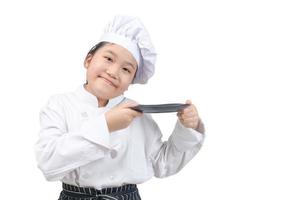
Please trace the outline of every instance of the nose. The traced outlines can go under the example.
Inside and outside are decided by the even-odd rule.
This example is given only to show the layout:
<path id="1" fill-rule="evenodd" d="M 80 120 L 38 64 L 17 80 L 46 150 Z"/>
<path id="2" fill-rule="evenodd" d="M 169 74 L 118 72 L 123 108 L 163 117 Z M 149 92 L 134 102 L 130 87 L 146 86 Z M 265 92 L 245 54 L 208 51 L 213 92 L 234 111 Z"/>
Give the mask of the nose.
<path id="1" fill-rule="evenodd" d="M 113 65 L 109 66 L 106 70 L 106 73 L 111 77 L 115 79 L 118 79 L 118 72 L 119 68 L 118 70 L 119 67 L 115 65 Z"/>

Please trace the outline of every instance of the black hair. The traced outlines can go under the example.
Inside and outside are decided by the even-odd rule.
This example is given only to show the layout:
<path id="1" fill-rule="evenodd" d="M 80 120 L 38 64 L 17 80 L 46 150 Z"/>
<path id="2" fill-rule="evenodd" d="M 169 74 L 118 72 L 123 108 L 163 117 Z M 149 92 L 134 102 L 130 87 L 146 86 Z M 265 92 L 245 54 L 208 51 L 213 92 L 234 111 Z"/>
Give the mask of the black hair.
<path id="1" fill-rule="evenodd" d="M 87 56 L 90 55 L 94 55 L 94 53 L 102 47 L 106 45 L 107 44 L 109 44 L 109 42 L 101 42 L 97 44 L 92 47 L 87 54 Z"/>

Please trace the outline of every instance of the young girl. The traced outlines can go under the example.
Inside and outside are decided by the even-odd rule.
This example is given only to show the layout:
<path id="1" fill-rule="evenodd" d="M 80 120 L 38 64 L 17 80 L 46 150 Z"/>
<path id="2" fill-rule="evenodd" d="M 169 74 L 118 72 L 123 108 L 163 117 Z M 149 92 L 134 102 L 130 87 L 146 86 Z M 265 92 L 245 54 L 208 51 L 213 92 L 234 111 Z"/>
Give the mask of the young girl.
<path id="1" fill-rule="evenodd" d="M 52 96 L 40 113 L 41 130 L 35 148 L 38 165 L 47 180 L 52 181 L 61 180 L 63 187 L 59 200 L 76 199 L 114 199 L 139 200 L 140 198 L 136 184 L 142 183 L 153 177 L 165 177 L 175 174 L 185 166 L 198 152 L 204 140 L 203 128 L 194 105 L 187 99 L 189 106 L 177 113 L 178 119 L 171 135 L 167 141 L 163 142 L 161 133 L 157 125 L 149 114 L 143 114 L 131 108 L 138 104 L 122 95 L 132 83 L 145 84 L 153 74 L 156 54 L 147 32 L 138 18 L 123 16 L 116 16 L 112 22 L 108 25 L 100 42 L 89 51 L 83 65 L 87 69 L 86 78 L 86 83 L 82 85 L 74 92 Z"/>

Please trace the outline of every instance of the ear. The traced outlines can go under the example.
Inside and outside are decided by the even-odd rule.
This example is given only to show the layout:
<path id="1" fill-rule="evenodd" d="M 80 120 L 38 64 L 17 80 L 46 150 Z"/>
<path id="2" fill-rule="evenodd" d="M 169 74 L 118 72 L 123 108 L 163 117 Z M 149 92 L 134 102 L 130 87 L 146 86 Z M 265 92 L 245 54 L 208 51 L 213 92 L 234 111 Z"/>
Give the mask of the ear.
<path id="1" fill-rule="evenodd" d="M 88 54 L 85 59 L 84 62 L 84 67 L 87 69 L 92 59 L 93 55 L 92 54 Z"/>

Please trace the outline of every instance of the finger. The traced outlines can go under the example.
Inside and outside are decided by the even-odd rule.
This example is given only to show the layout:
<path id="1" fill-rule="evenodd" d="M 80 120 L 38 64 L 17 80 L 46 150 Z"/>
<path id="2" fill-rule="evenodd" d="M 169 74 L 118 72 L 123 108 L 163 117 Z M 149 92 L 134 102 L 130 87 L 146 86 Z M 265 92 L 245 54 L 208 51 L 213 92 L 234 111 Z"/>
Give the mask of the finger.
<path id="1" fill-rule="evenodd" d="M 182 117 L 179 118 L 180 122 L 182 122 L 184 124 L 188 124 L 197 123 L 198 121 L 198 119 L 196 118 L 180 118 Z"/>
<path id="2" fill-rule="evenodd" d="M 197 115 L 198 115 L 198 112 L 196 108 L 192 103 L 190 106 L 184 109 L 183 113 L 185 114 L 189 113 L 193 113 Z"/>
<path id="3" fill-rule="evenodd" d="M 193 105 L 191 105 L 194 113 L 198 116 L 199 116 L 196 106 L 192 104 Z"/>
<path id="4" fill-rule="evenodd" d="M 195 114 L 191 115 L 181 115 L 180 117 L 185 120 L 197 120 L 200 118 Z"/>
<path id="5" fill-rule="evenodd" d="M 179 110 L 180 113 L 184 112 L 184 110 L 185 110 L 189 107 L 191 106 L 187 106 L 184 108 Z M 186 100 L 185 104 L 190 105 L 193 103 L 189 100 Z"/>
<path id="6" fill-rule="evenodd" d="M 185 118 L 199 118 L 198 113 L 194 112 L 187 112 L 183 114 L 182 117 Z"/>
<path id="7" fill-rule="evenodd" d="M 182 114 L 195 113 L 195 111 L 193 107 L 191 106 L 190 106 L 186 108 L 182 111 Z"/>
<path id="8" fill-rule="evenodd" d="M 130 101 L 120 104 L 120 107 L 123 108 L 129 108 L 134 107 L 140 104 L 136 103 L 138 102 L 133 101 Z"/>
<path id="9" fill-rule="evenodd" d="M 195 106 L 192 104 L 190 104 L 183 109 L 185 110 L 189 110 L 194 109 Z"/>
<path id="10" fill-rule="evenodd" d="M 196 121 L 198 119 L 191 117 L 189 118 L 182 118 L 184 122 L 188 122 L 187 123 Z"/>
<path id="11" fill-rule="evenodd" d="M 177 111 L 177 116 L 180 117 L 181 117 L 183 113 L 184 112 L 180 111 L 178 113 Z"/>
<path id="12" fill-rule="evenodd" d="M 198 116 L 198 115 L 193 108 L 191 108 L 187 110 L 184 110 L 181 114 L 182 117 L 189 117 Z"/>
<path id="13" fill-rule="evenodd" d="M 131 109 L 129 109 L 130 115 L 133 117 L 141 116 L 143 113 L 142 112 Z"/>
<path id="14" fill-rule="evenodd" d="M 183 125 L 185 125 L 187 127 L 193 128 L 197 128 L 198 127 L 199 121 L 183 121 Z"/>
<path id="15" fill-rule="evenodd" d="M 181 119 L 183 118 L 183 114 L 180 112 L 178 112 L 177 115 L 178 118 Z"/>
<path id="16" fill-rule="evenodd" d="M 184 118 L 189 118 L 194 116 L 196 115 L 192 112 L 186 112 L 182 113 L 181 117 Z"/>

